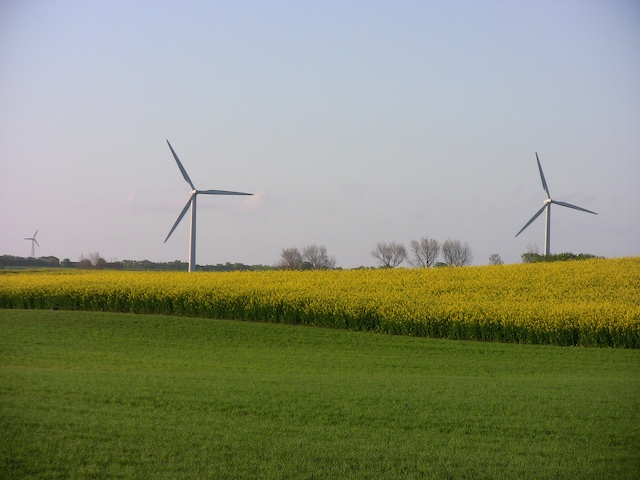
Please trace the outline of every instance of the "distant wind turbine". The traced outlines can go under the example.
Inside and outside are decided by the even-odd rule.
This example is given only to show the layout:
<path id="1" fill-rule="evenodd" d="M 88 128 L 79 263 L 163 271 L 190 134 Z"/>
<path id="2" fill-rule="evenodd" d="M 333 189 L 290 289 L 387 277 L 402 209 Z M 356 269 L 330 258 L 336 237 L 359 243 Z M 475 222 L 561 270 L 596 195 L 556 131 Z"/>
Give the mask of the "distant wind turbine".
<path id="1" fill-rule="evenodd" d="M 36 230 L 36 231 L 32 237 L 25 238 L 24 240 L 30 240 L 31 242 L 31 257 L 29 258 L 35 258 L 35 245 L 39 245 L 35 237 L 37 236 L 38 230 Z"/>
<path id="2" fill-rule="evenodd" d="M 198 194 L 221 195 L 254 195 L 249 193 L 218 190 L 197 190 L 177 156 L 168 140 L 167 141 L 168 145 L 185 180 L 190 186 L 192 190 L 188 201 L 171 229 L 164 242 L 165 244 L 184 216 L 189 208 L 191 208 L 190 239 L 189 262 L 188 272 L 192 272 L 196 270 L 196 202 Z"/>
<path id="3" fill-rule="evenodd" d="M 578 210 L 597 215 L 597 213 L 574 205 L 559 201 L 553 200 L 550 195 L 549 191 L 538 156 L 536 151 L 536 158 L 542 182 L 543 188 L 545 190 L 547 197 L 542 207 L 524 226 L 516 235 L 516 237 L 530 225 L 535 220 L 540 216 L 542 212 L 546 210 L 545 240 L 544 247 L 544 255 L 547 256 L 550 254 L 550 224 L 551 204 L 555 204 L 566 207 Z"/>

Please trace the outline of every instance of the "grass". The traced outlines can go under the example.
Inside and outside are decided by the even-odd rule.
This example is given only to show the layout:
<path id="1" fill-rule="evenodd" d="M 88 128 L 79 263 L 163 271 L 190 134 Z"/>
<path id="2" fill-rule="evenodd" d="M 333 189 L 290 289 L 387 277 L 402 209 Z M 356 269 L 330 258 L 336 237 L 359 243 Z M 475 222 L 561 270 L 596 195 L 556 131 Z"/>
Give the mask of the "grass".
<path id="1" fill-rule="evenodd" d="M 275 324 L 124 314 L 0 309 L 0 470 L 2 478 L 227 478 L 640 478 L 640 352 L 636 350 L 517 345 L 426 339 Z"/>

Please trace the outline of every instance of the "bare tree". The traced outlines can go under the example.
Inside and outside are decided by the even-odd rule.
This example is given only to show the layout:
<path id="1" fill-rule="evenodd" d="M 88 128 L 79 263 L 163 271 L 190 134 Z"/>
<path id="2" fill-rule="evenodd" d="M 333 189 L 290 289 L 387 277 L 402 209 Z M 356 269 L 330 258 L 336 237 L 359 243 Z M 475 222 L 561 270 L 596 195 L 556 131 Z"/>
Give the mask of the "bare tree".
<path id="1" fill-rule="evenodd" d="M 502 265 L 504 262 L 502 260 L 500 255 L 494 253 L 489 256 L 489 265 Z"/>
<path id="2" fill-rule="evenodd" d="M 303 261 L 303 257 L 298 248 L 292 247 L 294 248 L 289 248 L 283 249 L 280 255 L 280 260 L 276 264 L 276 268 L 295 270 L 300 269 L 302 265 Z"/>
<path id="3" fill-rule="evenodd" d="M 93 251 L 95 252 L 89 253 L 88 257 L 94 267 L 97 267 L 102 257 L 100 255 L 97 251 Z"/>
<path id="4" fill-rule="evenodd" d="M 375 249 L 371 251 L 371 255 L 378 260 L 381 266 L 385 268 L 393 268 L 397 266 L 405 260 L 407 256 L 407 252 L 404 245 L 393 242 L 388 244 L 381 242 L 377 244 Z"/>
<path id="5" fill-rule="evenodd" d="M 471 250 L 466 241 L 463 243 L 459 240 L 455 240 L 447 239 L 442 246 L 442 253 L 445 263 L 449 266 L 462 266 L 471 264 L 473 257 Z"/>
<path id="6" fill-rule="evenodd" d="M 415 267 L 430 267 L 435 263 L 440 251 L 440 244 L 434 239 L 429 239 L 426 237 L 422 237 L 419 241 L 415 240 L 411 240 L 411 250 L 413 257 L 408 261 Z"/>
<path id="7" fill-rule="evenodd" d="M 324 245 L 320 246 L 314 244 L 303 247 L 302 256 L 304 261 L 308 263 L 312 269 L 335 269 L 336 261 L 334 257 L 328 255 L 326 247 Z"/>
<path id="8" fill-rule="evenodd" d="M 533 263 L 541 260 L 542 255 L 539 253 L 539 249 L 537 244 L 533 244 L 529 243 L 527 246 L 527 251 L 521 255 L 521 260 L 522 258 L 523 263 Z"/>
<path id="9" fill-rule="evenodd" d="M 532 253 L 530 254 L 540 255 L 539 248 L 537 244 L 533 244 L 529 243 L 527 246 L 527 252 L 525 253 Z"/>

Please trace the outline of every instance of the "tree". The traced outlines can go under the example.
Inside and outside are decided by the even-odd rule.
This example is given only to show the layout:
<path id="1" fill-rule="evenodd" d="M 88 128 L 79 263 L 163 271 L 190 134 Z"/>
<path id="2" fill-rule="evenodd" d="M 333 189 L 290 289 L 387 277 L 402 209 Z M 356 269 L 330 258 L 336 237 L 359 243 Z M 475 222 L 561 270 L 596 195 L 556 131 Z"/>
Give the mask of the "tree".
<path id="1" fill-rule="evenodd" d="M 414 267 L 432 267 L 440 252 L 440 244 L 434 239 L 429 239 L 426 237 L 422 237 L 419 241 L 415 240 L 411 240 L 411 250 L 413 257 L 409 261 Z"/>
<path id="2" fill-rule="evenodd" d="M 88 269 L 92 268 L 92 265 L 91 260 L 88 259 L 81 256 L 79 263 L 78 262 L 78 267 L 82 269 Z"/>
<path id="3" fill-rule="evenodd" d="M 302 255 L 304 262 L 308 263 L 311 269 L 335 269 L 336 261 L 334 257 L 328 255 L 326 247 L 324 245 L 320 246 L 314 244 L 303 247 Z"/>
<path id="4" fill-rule="evenodd" d="M 283 249 L 280 255 L 280 260 L 276 264 L 277 268 L 293 270 L 297 270 L 301 268 L 303 261 L 303 257 L 298 248 L 292 247 L 294 248 L 289 248 Z"/>
<path id="5" fill-rule="evenodd" d="M 501 265 L 504 263 L 501 258 L 499 254 L 491 254 L 489 257 L 489 265 Z"/>
<path id="6" fill-rule="evenodd" d="M 54 256 L 42 256 L 37 259 L 48 265 L 54 267 L 56 267 L 60 266 L 60 259 Z"/>
<path id="7" fill-rule="evenodd" d="M 407 256 L 406 248 L 401 244 L 393 242 L 389 243 L 389 244 L 382 242 L 377 244 L 375 249 L 371 251 L 371 255 L 379 261 L 380 265 L 384 268 L 393 268 L 397 266 L 405 260 Z"/>
<path id="8" fill-rule="evenodd" d="M 463 243 L 459 240 L 455 240 L 447 239 L 442 246 L 442 253 L 445 263 L 449 266 L 463 266 L 471 264 L 473 257 L 471 250 L 466 241 Z"/>
<path id="9" fill-rule="evenodd" d="M 106 263 L 107 263 L 100 255 L 96 250 L 88 255 L 88 257 L 92 265 L 97 268 L 102 268 L 106 267 Z"/>

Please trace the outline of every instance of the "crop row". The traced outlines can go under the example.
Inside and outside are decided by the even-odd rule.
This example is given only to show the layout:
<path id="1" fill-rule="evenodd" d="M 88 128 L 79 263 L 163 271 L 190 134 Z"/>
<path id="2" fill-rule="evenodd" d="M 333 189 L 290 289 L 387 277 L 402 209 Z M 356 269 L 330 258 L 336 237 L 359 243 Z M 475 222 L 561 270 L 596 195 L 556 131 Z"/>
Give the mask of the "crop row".
<path id="1" fill-rule="evenodd" d="M 0 308 L 36 308 L 148 313 L 304 324 L 407 335 L 509 342 L 639 348 L 640 344 L 640 257 L 560 263 L 436 269 L 408 269 L 298 272 L 284 271 L 213 273 L 87 271 L 5 271 L 0 274 Z"/>

